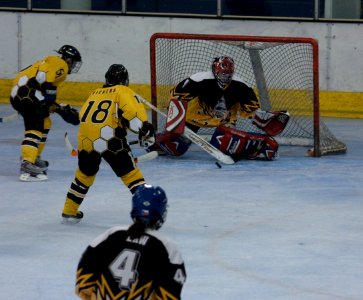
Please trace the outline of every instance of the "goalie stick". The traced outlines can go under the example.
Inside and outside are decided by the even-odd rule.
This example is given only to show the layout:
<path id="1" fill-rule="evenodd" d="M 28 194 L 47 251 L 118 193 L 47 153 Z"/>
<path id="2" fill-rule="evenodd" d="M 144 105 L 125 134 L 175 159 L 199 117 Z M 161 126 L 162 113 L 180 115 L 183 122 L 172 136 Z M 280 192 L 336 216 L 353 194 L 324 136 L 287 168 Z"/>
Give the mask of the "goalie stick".
<path id="1" fill-rule="evenodd" d="M 18 117 L 18 113 L 14 113 L 12 114 L 4 117 L 0 117 L 0 123 L 6 123 L 11 121 L 17 118 Z"/>
<path id="2" fill-rule="evenodd" d="M 235 162 L 231 157 L 223 153 L 208 142 L 206 141 L 196 133 L 187 127 L 186 126 L 183 135 L 187 138 L 193 142 L 216 159 L 224 164 L 234 164 Z M 156 112 L 166 118 L 168 116 L 151 103 L 139 95 L 136 95 L 139 100 Z"/>
<path id="3" fill-rule="evenodd" d="M 156 157 L 157 159 L 158 155 L 157 151 L 151 151 L 151 152 L 141 155 L 137 157 L 134 157 L 134 162 L 137 163 L 155 159 Z M 65 136 L 65 138 L 64 136 L 66 148 L 69 150 L 71 155 L 74 156 L 78 156 L 78 150 L 74 148 L 69 139 L 68 134 L 66 131 Z M 139 143 L 137 142 L 139 141 L 133 141 L 129 142 L 130 145 Z"/>

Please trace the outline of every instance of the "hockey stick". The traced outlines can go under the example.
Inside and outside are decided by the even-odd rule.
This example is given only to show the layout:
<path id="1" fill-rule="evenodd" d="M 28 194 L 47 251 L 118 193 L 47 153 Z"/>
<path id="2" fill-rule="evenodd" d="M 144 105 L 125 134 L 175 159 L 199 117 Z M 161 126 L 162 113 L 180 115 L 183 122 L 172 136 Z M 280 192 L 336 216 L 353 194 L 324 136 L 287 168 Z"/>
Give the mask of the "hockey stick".
<path id="1" fill-rule="evenodd" d="M 6 123 L 16 119 L 18 117 L 18 113 L 14 113 L 12 114 L 4 117 L 0 117 L 0 123 Z"/>
<path id="2" fill-rule="evenodd" d="M 187 127 L 186 126 L 183 135 L 193 142 L 216 159 L 224 164 L 234 164 L 235 162 L 231 157 L 223 153 L 208 142 L 206 141 L 196 133 Z M 167 115 L 151 103 L 139 95 L 136 95 L 139 100 L 148 106 L 159 114 L 167 118 Z"/>
<path id="3" fill-rule="evenodd" d="M 158 155 L 157 151 L 151 151 L 151 152 L 138 156 L 139 157 L 134 157 L 134 162 L 137 163 L 145 161 L 152 160 L 158 157 Z M 74 156 L 78 156 L 78 150 L 74 148 L 69 139 L 68 134 L 66 131 L 65 136 L 65 138 L 64 136 L 66 148 L 69 150 L 71 155 Z M 128 143 L 131 145 L 132 144 L 136 144 L 139 142 L 137 141 L 133 141 Z"/>
<path id="4" fill-rule="evenodd" d="M 68 134 L 69 133 L 65 132 L 65 136 L 64 136 L 66 148 L 70 151 L 71 156 L 78 156 L 78 150 L 74 148 L 69 139 Z"/>
<path id="5" fill-rule="evenodd" d="M 134 157 L 134 162 L 137 163 L 146 161 L 151 160 L 152 160 L 158 157 L 158 152 L 156 151 L 153 151 L 149 152 L 145 154 L 141 155 L 137 157 Z"/>

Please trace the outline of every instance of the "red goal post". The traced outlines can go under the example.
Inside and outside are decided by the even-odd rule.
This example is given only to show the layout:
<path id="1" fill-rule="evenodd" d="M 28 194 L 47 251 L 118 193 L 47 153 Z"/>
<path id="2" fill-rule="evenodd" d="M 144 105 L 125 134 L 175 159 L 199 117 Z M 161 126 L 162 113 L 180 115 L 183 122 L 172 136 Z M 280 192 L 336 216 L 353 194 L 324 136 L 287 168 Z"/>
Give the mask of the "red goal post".
<path id="1" fill-rule="evenodd" d="M 217 56 L 231 56 L 235 62 L 235 73 L 254 89 L 259 98 L 262 110 L 286 110 L 290 112 L 291 118 L 283 133 L 277 139 L 280 144 L 302 146 L 309 147 L 308 154 L 312 156 L 317 156 L 346 152 L 346 145 L 337 139 L 321 119 L 319 109 L 319 65 L 318 44 L 317 40 L 311 38 L 289 37 L 275 37 L 172 33 L 155 33 L 150 39 L 150 50 L 151 92 L 152 104 L 161 109 L 166 109 L 169 102 L 169 92 L 180 81 L 197 72 L 210 70 L 212 59 Z M 236 128 L 247 131 L 259 132 L 257 128 L 253 126 L 249 120 L 239 118 Z M 166 119 L 153 112 L 152 121 L 156 129 L 163 130 Z M 204 134 L 210 134 L 210 129 L 202 129 L 197 133 Z"/>

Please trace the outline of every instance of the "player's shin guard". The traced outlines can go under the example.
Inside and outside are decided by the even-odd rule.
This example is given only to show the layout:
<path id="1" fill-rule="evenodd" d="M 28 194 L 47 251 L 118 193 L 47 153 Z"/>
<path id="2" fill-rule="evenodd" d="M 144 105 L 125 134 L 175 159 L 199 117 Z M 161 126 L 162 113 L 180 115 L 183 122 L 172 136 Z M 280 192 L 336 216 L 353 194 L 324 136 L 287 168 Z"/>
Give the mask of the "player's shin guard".
<path id="1" fill-rule="evenodd" d="M 78 223 L 83 216 L 83 213 L 78 210 L 78 209 L 87 193 L 89 188 L 83 184 L 76 178 L 75 178 L 71 185 L 71 186 L 67 194 L 67 196 L 62 213 L 63 221 L 67 221 L 65 220 L 68 219 L 70 220 L 75 219 L 79 221 L 75 223 Z"/>
<path id="2" fill-rule="evenodd" d="M 36 159 L 38 155 L 38 148 L 41 141 L 42 134 L 40 131 L 32 130 L 28 130 L 30 131 L 25 131 L 24 139 L 23 139 L 21 147 L 21 155 L 22 159 L 31 163 L 34 164 Z"/>
<path id="3" fill-rule="evenodd" d="M 42 154 L 44 150 L 46 143 L 47 139 L 52 123 L 50 117 L 48 117 L 44 119 L 44 127 L 42 131 L 42 134 L 40 142 L 38 146 L 38 156 L 40 157 Z"/>
<path id="4" fill-rule="evenodd" d="M 125 186 L 127 186 L 132 194 L 133 194 L 138 186 L 145 184 L 145 180 L 143 175 L 140 169 L 139 168 L 135 168 L 126 174 L 121 176 L 121 179 Z"/>

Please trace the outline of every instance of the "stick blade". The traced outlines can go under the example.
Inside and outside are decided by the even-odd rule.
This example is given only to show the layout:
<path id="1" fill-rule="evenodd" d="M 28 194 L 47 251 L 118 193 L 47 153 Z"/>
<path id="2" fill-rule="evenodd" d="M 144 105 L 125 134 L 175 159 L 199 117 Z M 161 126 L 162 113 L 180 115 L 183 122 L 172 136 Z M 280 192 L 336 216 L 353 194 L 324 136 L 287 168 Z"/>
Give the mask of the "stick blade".
<path id="1" fill-rule="evenodd" d="M 134 159 L 135 163 L 137 163 L 145 161 L 152 160 L 158 157 L 158 152 L 156 151 L 152 151 L 150 152 L 149 152 L 145 154 L 138 157 L 135 157 Z"/>
<path id="2" fill-rule="evenodd" d="M 12 114 L 4 117 L 0 117 L 0 123 L 6 123 L 14 120 L 19 117 L 18 113 L 14 113 Z"/>
<path id="3" fill-rule="evenodd" d="M 74 148 L 70 142 L 68 135 L 67 131 L 66 133 L 65 131 L 64 141 L 65 139 L 65 144 L 71 155 L 72 156 L 78 156 L 78 150 Z"/>

